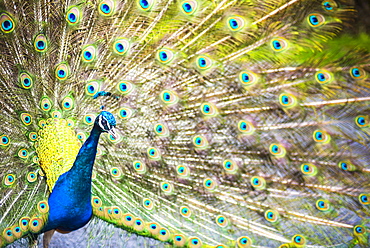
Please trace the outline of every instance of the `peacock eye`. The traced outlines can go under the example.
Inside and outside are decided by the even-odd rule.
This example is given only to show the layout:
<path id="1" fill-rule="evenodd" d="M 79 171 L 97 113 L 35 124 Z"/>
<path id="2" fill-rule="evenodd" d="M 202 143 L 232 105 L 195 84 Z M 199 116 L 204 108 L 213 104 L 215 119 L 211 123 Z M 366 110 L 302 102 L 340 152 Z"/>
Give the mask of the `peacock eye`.
<path id="1" fill-rule="evenodd" d="M 321 70 L 317 72 L 316 71 L 315 77 L 316 81 L 320 84 L 326 84 L 331 82 L 335 79 L 334 78 L 333 74 L 327 71 Z"/>
<path id="2" fill-rule="evenodd" d="M 93 196 L 91 200 L 92 205 L 94 208 L 98 208 L 102 206 L 102 202 L 100 198 L 96 196 Z"/>
<path id="3" fill-rule="evenodd" d="M 207 138 L 202 135 L 197 135 L 193 137 L 193 143 L 195 147 L 195 148 L 202 149 L 206 149 L 208 147 L 208 143 L 209 145 Z"/>
<path id="4" fill-rule="evenodd" d="M 251 239 L 250 238 L 246 236 L 241 236 L 243 237 L 240 237 L 237 239 L 238 247 L 248 248 L 251 247 L 252 243 Z"/>
<path id="5" fill-rule="evenodd" d="M 301 235 L 297 234 L 298 235 L 294 235 L 292 238 L 293 243 L 296 245 L 300 246 L 304 246 L 306 243 L 306 241 L 305 237 L 304 237 Z"/>
<path id="6" fill-rule="evenodd" d="M 64 100 L 62 102 L 62 106 L 63 110 L 67 110 L 66 111 L 73 109 L 74 105 L 74 101 L 73 98 L 68 96 L 69 97 L 64 98 Z"/>
<path id="7" fill-rule="evenodd" d="M 160 232 L 160 226 L 159 224 L 155 222 L 150 222 L 152 223 L 148 223 L 148 231 L 153 235 L 159 235 L 157 234 L 161 235 Z M 164 238 L 163 236 L 162 238 Z"/>
<path id="8" fill-rule="evenodd" d="M 13 235 L 11 228 L 8 228 L 4 230 L 4 237 L 6 235 L 8 237 L 12 237 Z"/>
<path id="9" fill-rule="evenodd" d="M 46 36 L 43 34 L 39 34 L 39 36 L 38 34 L 34 40 L 34 46 L 36 51 L 41 53 L 45 52 L 48 48 L 48 42 Z"/>
<path id="10" fill-rule="evenodd" d="M 217 187 L 218 186 L 216 181 L 210 178 L 205 178 L 203 182 L 203 186 L 208 190 L 210 191 L 214 191 Z"/>
<path id="11" fill-rule="evenodd" d="M 229 225 L 229 221 L 226 217 L 222 215 L 218 215 L 216 218 L 216 224 L 219 226 L 224 228 L 228 226 Z"/>
<path id="12" fill-rule="evenodd" d="M 358 225 L 354 227 L 354 234 L 358 236 L 361 235 L 365 234 L 366 233 L 366 229 L 365 227 L 361 225 Z"/>
<path id="13" fill-rule="evenodd" d="M 136 172 L 140 174 L 145 174 L 146 172 L 146 165 L 142 162 L 138 160 L 134 161 L 133 162 L 133 166 Z"/>
<path id="14" fill-rule="evenodd" d="M 70 7 L 66 14 L 65 18 L 68 24 L 72 26 L 78 24 L 80 22 L 82 15 L 82 13 L 78 7 L 74 6 Z"/>
<path id="15" fill-rule="evenodd" d="M 350 69 L 350 74 L 353 79 L 357 80 L 364 79 L 366 77 L 366 73 L 364 69 L 358 67 L 354 67 Z"/>
<path id="16" fill-rule="evenodd" d="M 196 65 L 198 69 L 204 71 L 210 69 L 212 67 L 213 63 L 212 59 L 209 56 L 205 55 L 201 55 L 197 57 L 196 61 Z"/>
<path id="17" fill-rule="evenodd" d="M 78 132 L 76 135 L 78 140 L 82 141 L 83 143 L 86 139 L 86 134 L 82 132 Z"/>
<path id="18" fill-rule="evenodd" d="M 297 98 L 293 95 L 289 93 L 281 93 L 279 97 L 279 102 L 281 106 L 288 109 L 293 107 L 296 106 L 297 102 Z"/>
<path id="19" fill-rule="evenodd" d="M 10 186 L 14 184 L 16 180 L 16 178 L 14 174 L 8 174 L 6 175 L 5 176 L 3 182 L 5 186 Z"/>
<path id="20" fill-rule="evenodd" d="M 154 147 L 149 147 L 147 150 L 147 152 L 149 159 L 154 160 L 159 160 L 161 159 L 161 155 L 158 149 Z"/>
<path id="21" fill-rule="evenodd" d="M 200 108 L 201 110 L 201 112 L 204 116 L 209 117 L 213 117 L 217 115 L 218 113 L 218 111 L 215 105 L 211 103 L 205 102 L 207 103 L 203 103 Z"/>
<path id="22" fill-rule="evenodd" d="M 239 78 L 238 76 L 239 81 L 244 87 L 248 87 L 253 85 L 257 83 L 259 80 L 259 76 L 251 71 L 247 70 L 244 70 L 239 73 Z"/>
<path id="23" fill-rule="evenodd" d="M 134 219 L 132 215 L 130 214 L 125 214 L 124 216 L 123 214 L 125 224 L 131 226 L 134 224 L 133 219 Z"/>
<path id="24" fill-rule="evenodd" d="M 88 82 L 85 86 L 85 91 L 86 95 L 90 96 L 94 96 L 97 92 L 99 92 L 101 87 L 99 86 L 101 86 L 99 82 L 97 81 L 92 81 Z"/>
<path id="25" fill-rule="evenodd" d="M 28 126 L 29 125 L 32 123 L 32 116 L 30 114 L 26 113 L 22 113 L 21 115 L 21 119 L 24 125 Z"/>
<path id="26" fill-rule="evenodd" d="M 6 34 L 9 33 L 13 32 L 15 28 L 15 23 L 12 17 L 6 13 L 0 13 L 0 22 L 1 26 L 0 27 L 2 32 Z"/>
<path id="27" fill-rule="evenodd" d="M 176 169 L 177 173 L 178 176 L 184 178 L 188 177 L 190 174 L 190 168 L 189 170 L 188 166 L 184 165 L 178 165 Z"/>
<path id="28" fill-rule="evenodd" d="M 338 163 L 338 167 L 344 171 L 348 171 L 351 172 L 356 170 L 356 166 L 351 162 L 348 160 L 343 160 L 345 161 L 341 161 Z"/>
<path id="29" fill-rule="evenodd" d="M 48 212 L 49 211 L 49 207 L 48 202 L 44 200 L 45 201 L 40 201 L 37 206 L 39 212 L 44 214 Z"/>
<path id="30" fill-rule="evenodd" d="M 125 95 L 126 95 L 132 92 L 133 88 L 134 88 L 132 83 L 131 83 L 127 81 L 121 81 L 117 84 L 117 88 L 119 92 Z"/>
<path id="31" fill-rule="evenodd" d="M 154 0 L 138 0 L 138 5 L 140 9 L 144 11 L 148 11 L 152 8 L 154 4 Z"/>
<path id="32" fill-rule="evenodd" d="M 245 19 L 243 17 L 239 16 L 229 16 L 231 17 L 227 18 L 227 25 L 230 30 L 234 32 L 236 32 L 242 30 L 245 26 Z"/>
<path id="33" fill-rule="evenodd" d="M 271 154 L 278 158 L 281 158 L 285 156 L 286 154 L 286 150 L 284 146 L 280 144 L 279 144 L 274 143 L 270 145 L 269 150 Z"/>
<path id="34" fill-rule="evenodd" d="M 235 174 L 237 172 L 238 168 L 237 163 L 236 165 L 235 161 L 228 159 L 227 159 L 223 161 L 223 167 L 226 171 L 227 173 L 231 174 Z"/>
<path id="35" fill-rule="evenodd" d="M 111 168 L 110 172 L 111 174 L 114 178 L 118 178 L 122 177 L 123 174 L 120 168 L 116 167 L 112 167 L 114 168 Z"/>
<path id="36" fill-rule="evenodd" d="M 360 194 L 359 196 L 359 200 L 361 204 L 365 205 L 369 205 L 370 203 L 370 194 Z"/>
<path id="37" fill-rule="evenodd" d="M 132 116 L 133 112 L 134 111 L 130 108 L 128 107 L 124 107 L 120 109 L 119 110 L 119 117 L 122 119 L 128 119 Z"/>
<path id="38" fill-rule="evenodd" d="M 137 231 L 142 231 L 145 227 L 145 222 L 140 218 L 134 218 L 136 219 L 132 220 L 133 221 L 129 223 L 134 226 L 132 227 Z"/>
<path id="39" fill-rule="evenodd" d="M 99 3 L 98 10 L 99 14 L 104 17 L 110 16 L 114 13 L 115 7 L 115 2 L 111 0 L 104 0 Z"/>
<path id="40" fill-rule="evenodd" d="M 186 206 L 181 206 L 180 209 L 180 213 L 183 217 L 188 218 L 191 216 L 192 212 L 190 208 Z"/>
<path id="41" fill-rule="evenodd" d="M 331 138 L 330 137 L 330 136 L 326 131 L 322 130 L 315 130 L 313 134 L 313 137 L 314 141 L 320 143 L 325 144 L 329 143 Z"/>
<path id="42" fill-rule="evenodd" d="M 301 172 L 306 176 L 315 176 L 317 173 L 317 167 L 313 164 L 309 163 L 305 163 L 301 165 Z"/>
<path id="43" fill-rule="evenodd" d="M 158 123 L 154 125 L 154 130 L 156 134 L 157 135 L 161 137 L 164 137 L 169 136 L 169 131 L 166 125 L 161 123 Z"/>
<path id="44" fill-rule="evenodd" d="M 330 1 L 324 1 L 322 2 L 322 6 L 324 9 L 324 10 L 329 12 L 334 10 L 338 7 L 337 3 L 333 0 L 328 0 Z"/>
<path id="45" fill-rule="evenodd" d="M 30 218 L 28 217 L 22 217 L 19 221 L 19 225 L 22 231 L 28 231 L 29 224 L 30 222 Z"/>
<path id="46" fill-rule="evenodd" d="M 31 132 L 28 134 L 28 138 L 32 141 L 36 141 L 37 139 L 37 133 L 35 132 Z"/>
<path id="47" fill-rule="evenodd" d="M 33 79 L 29 73 L 27 72 L 22 72 L 21 74 L 20 72 L 19 78 L 19 82 L 21 86 L 25 89 L 29 89 L 32 88 L 33 84 Z"/>
<path id="48" fill-rule="evenodd" d="M 318 27 L 324 24 L 325 23 L 325 19 L 324 16 L 323 16 L 319 14 L 311 14 L 307 17 L 307 21 L 311 27 Z"/>
<path id="49" fill-rule="evenodd" d="M 83 119 L 85 124 L 90 125 L 92 125 L 93 124 L 96 117 L 94 114 L 87 114 L 83 117 L 85 118 Z"/>
<path id="50" fill-rule="evenodd" d="M 361 128 L 368 127 L 369 125 L 369 116 L 367 115 L 360 115 L 356 117 L 355 120 L 356 125 L 360 127 Z"/>
<path id="51" fill-rule="evenodd" d="M 77 19 L 76 14 L 72 13 L 68 13 L 70 14 L 67 14 L 67 18 L 70 24 L 71 23 L 72 24 L 76 22 Z"/>
<path id="52" fill-rule="evenodd" d="M 27 159 L 29 155 L 29 153 L 27 149 L 23 148 L 19 150 L 18 153 L 18 157 L 20 157 L 22 159 Z"/>
<path id="53" fill-rule="evenodd" d="M 166 90 L 165 90 L 161 92 L 160 97 L 160 98 L 164 104 L 169 105 L 169 106 L 175 104 L 179 101 L 179 99 L 177 95 L 174 91 Z"/>
<path id="54" fill-rule="evenodd" d="M 68 63 L 61 63 L 56 66 L 55 73 L 55 77 L 59 80 L 63 81 L 67 79 L 70 74 L 70 70 L 68 65 L 66 64 Z"/>
<path id="55" fill-rule="evenodd" d="M 188 1 L 183 1 L 181 4 L 181 10 L 184 14 L 189 16 L 194 14 L 198 7 L 198 5 L 197 1 L 193 0 L 186 0 Z"/>
<path id="56" fill-rule="evenodd" d="M 74 127 L 74 121 L 71 119 L 67 119 L 67 126 L 72 127 Z"/>
<path id="57" fill-rule="evenodd" d="M 148 210 L 152 210 L 154 206 L 154 204 L 152 200 L 148 198 L 144 198 L 143 201 L 143 207 Z"/>
<path id="58" fill-rule="evenodd" d="M 281 52 L 287 49 L 288 47 L 288 43 L 286 39 L 282 38 L 274 38 L 276 39 L 272 39 L 270 44 L 272 49 L 277 52 Z"/>
<path id="59" fill-rule="evenodd" d="M 118 207 L 113 207 L 112 212 L 112 214 L 111 214 L 114 219 L 120 219 L 122 215 L 122 210 Z"/>
<path id="60" fill-rule="evenodd" d="M 38 164 L 39 164 L 39 160 L 38 156 L 33 156 L 32 161 L 33 163 Z"/>
<path id="61" fill-rule="evenodd" d="M 159 61 L 162 64 L 169 64 L 174 58 L 174 54 L 172 50 L 166 48 L 162 48 L 164 49 L 160 49 L 156 54 L 156 58 L 158 62 Z"/>
<path id="62" fill-rule="evenodd" d="M 88 45 L 84 47 L 81 53 L 82 59 L 83 62 L 87 63 L 91 63 L 95 61 L 97 56 L 97 48 L 93 45 Z"/>
<path id="63" fill-rule="evenodd" d="M 267 210 L 265 213 L 265 219 L 270 222 L 273 223 L 277 222 L 278 221 L 280 216 L 279 217 L 279 213 L 275 210 Z"/>
<path id="64" fill-rule="evenodd" d="M 175 245 L 179 247 L 183 247 L 184 246 L 186 241 L 186 237 L 182 234 L 177 234 L 173 236 L 173 240 Z"/>
<path id="65" fill-rule="evenodd" d="M 167 229 L 162 227 L 159 232 L 159 240 L 164 241 L 165 241 L 170 237 L 170 233 L 168 229 L 167 231 Z"/>
<path id="66" fill-rule="evenodd" d="M 262 190 L 265 189 L 266 185 L 266 182 L 264 178 L 257 176 L 251 178 L 251 183 L 254 188 L 258 190 Z"/>
<path id="67" fill-rule="evenodd" d="M 42 110 L 46 112 L 46 111 L 50 111 L 52 106 L 52 101 L 49 99 L 51 98 L 49 98 L 45 96 L 45 97 L 42 98 L 40 102 L 40 106 Z"/>
<path id="68" fill-rule="evenodd" d="M 195 237 L 191 237 L 190 239 L 189 237 L 189 247 L 192 248 L 197 248 L 202 246 L 202 242 L 199 238 Z"/>
<path id="69" fill-rule="evenodd" d="M 43 228 L 44 224 L 44 220 L 42 218 L 38 217 L 33 217 L 30 221 L 30 226 L 29 224 L 30 230 L 30 231 L 34 233 L 38 232 Z"/>
<path id="70" fill-rule="evenodd" d="M 255 132 L 255 128 L 253 124 L 249 121 L 245 120 L 242 120 L 238 122 L 238 130 L 243 134 L 247 135 L 251 135 Z"/>
<path id="71" fill-rule="evenodd" d="M 0 138 L 0 146 L 4 146 L 4 147 L 9 145 L 10 144 L 10 140 L 8 136 L 6 135 L 1 135 Z"/>
<path id="72" fill-rule="evenodd" d="M 173 185 L 171 183 L 167 182 L 161 182 L 160 184 L 160 188 L 165 194 L 169 195 L 173 193 L 174 189 Z"/>
<path id="73" fill-rule="evenodd" d="M 128 39 L 124 38 L 117 38 L 113 44 L 113 50 L 115 54 L 120 55 L 125 55 L 128 51 L 130 47 L 130 43 Z"/>
<path id="74" fill-rule="evenodd" d="M 323 212 L 330 210 L 330 204 L 328 200 L 320 199 L 316 201 L 316 208 L 321 211 L 325 211 Z"/>
<path id="75" fill-rule="evenodd" d="M 36 181 L 37 179 L 37 174 L 34 172 L 29 172 L 27 175 L 27 181 L 30 183 L 32 183 Z"/>

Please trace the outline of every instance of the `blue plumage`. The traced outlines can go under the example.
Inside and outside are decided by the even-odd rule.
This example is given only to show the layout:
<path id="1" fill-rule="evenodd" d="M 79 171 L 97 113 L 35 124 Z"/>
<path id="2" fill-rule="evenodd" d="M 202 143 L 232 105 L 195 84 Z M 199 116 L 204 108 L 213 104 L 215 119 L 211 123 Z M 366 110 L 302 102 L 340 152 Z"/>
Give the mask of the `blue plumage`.
<path id="1" fill-rule="evenodd" d="M 44 1 L 0 0 L 0 247 L 32 242 L 39 234 L 43 235 L 46 248 L 55 230 L 63 233 L 73 231 L 87 225 L 87 242 L 99 240 L 91 246 L 107 247 L 111 245 L 110 235 L 116 234 L 115 247 L 126 245 L 127 232 L 150 238 L 175 247 L 198 248 L 205 247 L 230 248 L 269 247 L 292 248 L 315 247 L 369 247 L 370 218 L 370 138 L 370 57 L 368 35 L 354 38 L 348 28 L 355 18 L 353 0 L 134 0 Z M 67 246 L 80 245 L 79 241 L 72 240 Z"/>
<path id="2" fill-rule="evenodd" d="M 100 135 L 104 132 L 110 131 L 107 126 L 108 124 L 112 128 L 116 126 L 116 121 L 113 115 L 107 111 L 103 111 L 96 119 L 89 136 L 80 149 L 72 168 L 60 176 L 55 185 L 52 192 L 49 197 L 48 202 L 50 209 L 46 226 L 44 227 L 43 232 L 55 229 L 59 231 L 67 232 L 76 230 L 84 226 L 89 221 L 92 216 L 91 196 L 92 172 L 95 160 Z"/>

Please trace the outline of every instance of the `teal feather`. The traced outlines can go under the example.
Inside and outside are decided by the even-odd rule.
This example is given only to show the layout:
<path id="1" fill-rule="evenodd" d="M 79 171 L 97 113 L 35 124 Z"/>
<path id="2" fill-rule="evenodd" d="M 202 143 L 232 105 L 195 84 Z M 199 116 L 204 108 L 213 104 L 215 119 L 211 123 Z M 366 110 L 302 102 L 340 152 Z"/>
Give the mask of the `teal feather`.
<path id="1" fill-rule="evenodd" d="M 91 218 L 92 214 L 91 197 L 92 171 L 96 156 L 98 143 L 101 134 L 105 132 L 112 132 L 112 129 L 117 125 L 115 119 L 111 113 L 104 111 L 96 118 L 92 131 L 89 136 L 80 149 L 78 153 L 71 169 L 59 176 L 48 199 L 49 212 L 46 223 L 41 232 L 46 232 L 54 229 L 67 232 L 76 230 L 86 225 Z"/>
<path id="2" fill-rule="evenodd" d="M 40 1 L 0 0 L 0 207 L 0 247 L 57 246 L 138 247 L 149 246 L 208 247 L 369 247 L 370 158 L 369 153 L 370 100 L 368 35 L 354 37 L 350 30 L 357 25 L 354 2 L 350 0 L 265 0 L 261 1 L 201 0 L 166 0 Z M 114 115 L 107 124 L 101 124 L 105 112 Z M 53 234 L 55 229 L 60 232 L 73 231 L 68 234 Z"/>

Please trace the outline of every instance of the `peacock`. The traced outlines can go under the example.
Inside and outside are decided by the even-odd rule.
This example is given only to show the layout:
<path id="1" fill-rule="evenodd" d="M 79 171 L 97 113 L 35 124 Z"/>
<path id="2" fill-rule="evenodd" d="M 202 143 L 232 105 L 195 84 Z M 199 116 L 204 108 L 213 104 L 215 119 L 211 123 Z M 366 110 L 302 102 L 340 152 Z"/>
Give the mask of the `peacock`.
<path id="1" fill-rule="evenodd" d="M 369 38 L 355 38 L 352 29 L 357 15 L 353 0 L 29 0 L 0 0 L 0 247 L 145 247 L 271 247 L 288 248 L 311 247 L 370 247 L 370 67 Z"/>

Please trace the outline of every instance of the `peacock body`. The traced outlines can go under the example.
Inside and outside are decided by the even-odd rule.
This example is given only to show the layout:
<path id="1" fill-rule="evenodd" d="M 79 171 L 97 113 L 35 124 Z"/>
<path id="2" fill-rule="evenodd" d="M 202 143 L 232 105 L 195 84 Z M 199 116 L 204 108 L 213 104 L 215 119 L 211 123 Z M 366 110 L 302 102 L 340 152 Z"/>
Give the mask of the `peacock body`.
<path id="1" fill-rule="evenodd" d="M 39 234 L 44 233 L 44 247 L 48 246 L 54 231 L 64 233 L 80 229 L 93 218 L 100 232 L 110 232 L 113 224 L 117 233 L 128 232 L 155 239 L 169 246 L 182 247 L 369 247 L 370 165 L 369 133 L 370 117 L 369 52 L 364 48 L 334 40 L 341 30 L 348 30 L 356 13 L 351 0 L 265 0 L 261 1 L 247 0 L 166 0 L 40 1 L 0 0 L 0 178 L 0 247 L 27 240 L 31 247 Z"/>

